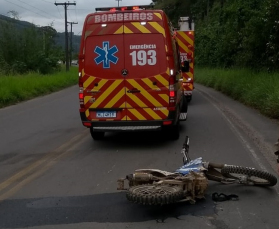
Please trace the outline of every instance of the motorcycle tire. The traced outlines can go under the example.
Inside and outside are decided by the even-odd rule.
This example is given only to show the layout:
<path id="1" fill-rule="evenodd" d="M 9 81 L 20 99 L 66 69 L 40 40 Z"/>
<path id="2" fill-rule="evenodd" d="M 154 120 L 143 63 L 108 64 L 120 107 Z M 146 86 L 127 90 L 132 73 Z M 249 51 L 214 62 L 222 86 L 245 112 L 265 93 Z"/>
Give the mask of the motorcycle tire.
<path id="1" fill-rule="evenodd" d="M 242 182 L 240 183 L 245 183 L 250 185 L 263 186 L 272 186 L 276 185 L 277 181 L 277 178 L 273 175 L 268 172 L 264 171 L 261 171 L 254 168 L 231 165 L 226 165 L 221 170 L 222 175 L 226 177 L 236 179 L 241 181 L 244 176 L 246 176 L 245 179 L 248 182 Z"/>
<path id="2" fill-rule="evenodd" d="M 127 199 L 132 202 L 139 204 L 146 205 L 164 205 L 174 203 L 182 199 L 183 197 L 183 192 L 182 188 L 178 186 L 162 185 L 157 185 L 148 184 L 144 185 L 134 186 L 130 188 L 129 189 L 126 195 Z"/>

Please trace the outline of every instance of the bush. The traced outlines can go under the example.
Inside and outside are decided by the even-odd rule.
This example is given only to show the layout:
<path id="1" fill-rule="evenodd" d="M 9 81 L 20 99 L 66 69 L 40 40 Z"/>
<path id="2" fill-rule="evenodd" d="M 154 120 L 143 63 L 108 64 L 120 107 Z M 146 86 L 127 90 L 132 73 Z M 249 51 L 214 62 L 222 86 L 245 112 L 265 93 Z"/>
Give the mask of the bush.
<path id="1" fill-rule="evenodd" d="M 34 61 L 36 68 L 35 70 L 39 72 L 39 73 L 44 75 L 46 74 L 50 74 L 58 70 L 59 70 L 58 59 L 54 57 L 47 57 L 45 54 L 41 53 L 36 57 L 36 59 Z"/>
<path id="2" fill-rule="evenodd" d="M 220 69 L 200 68 L 196 67 L 195 72 L 195 82 L 208 86 L 220 91 L 225 94 L 247 105 L 259 110 L 262 113 L 272 118 L 279 119 L 279 74 L 271 74 L 264 72 L 252 72 L 248 69 Z"/>

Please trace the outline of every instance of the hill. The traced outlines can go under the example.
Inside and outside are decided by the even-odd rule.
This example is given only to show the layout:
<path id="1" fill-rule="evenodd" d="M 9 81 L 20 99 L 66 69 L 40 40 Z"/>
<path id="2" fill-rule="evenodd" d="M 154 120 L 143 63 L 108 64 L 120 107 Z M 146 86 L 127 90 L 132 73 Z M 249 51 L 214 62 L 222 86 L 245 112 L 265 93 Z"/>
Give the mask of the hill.
<path id="1" fill-rule="evenodd" d="M 0 22 L 2 22 L 7 23 L 7 22 L 15 24 L 18 29 L 23 29 L 31 27 L 35 25 L 29 22 L 19 20 L 5 16 L 0 14 Z M 60 33 L 55 30 L 54 29 L 55 33 L 54 41 L 56 46 L 61 47 L 62 47 L 63 51 L 65 48 L 65 33 Z M 76 35 L 72 34 L 73 39 L 72 43 L 73 53 L 78 53 L 79 51 L 80 42 L 81 36 Z M 70 45 L 70 33 L 68 33 L 69 35 L 69 47 Z M 0 35 L 1 33 L 1 27 L 0 29 Z M 39 26 L 38 29 L 40 28 Z"/>

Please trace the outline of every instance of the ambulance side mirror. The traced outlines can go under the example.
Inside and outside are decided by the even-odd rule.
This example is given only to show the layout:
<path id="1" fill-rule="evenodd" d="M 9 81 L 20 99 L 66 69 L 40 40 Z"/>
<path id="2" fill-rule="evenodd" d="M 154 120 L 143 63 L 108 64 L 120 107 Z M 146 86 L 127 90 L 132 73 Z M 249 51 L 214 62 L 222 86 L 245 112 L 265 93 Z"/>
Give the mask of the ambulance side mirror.
<path id="1" fill-rule="evenodd" d="M 181 70 L 183 72 L 189 72 L 190 70 L 190 65 L 189 61 L 184 61 L 182 65 Z"/>

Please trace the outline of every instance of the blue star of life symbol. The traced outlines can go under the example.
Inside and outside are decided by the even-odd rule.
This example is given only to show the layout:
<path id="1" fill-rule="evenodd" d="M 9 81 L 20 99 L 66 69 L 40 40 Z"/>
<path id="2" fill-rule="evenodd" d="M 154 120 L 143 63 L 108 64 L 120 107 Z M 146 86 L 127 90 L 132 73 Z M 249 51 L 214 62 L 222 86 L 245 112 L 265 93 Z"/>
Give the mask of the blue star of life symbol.
<path id="1" fill-rule="evenodd" d="M 110 48 L 109 41 L 104 41 L 103 44 L 103 48 L 97 46 L 94 51 L 99 56 L 94 59 L 97 65 L 98 65 L 103 62 L 103 68 L 110 68 L 110 63 L 111 61 L 114 65 L 115 64 L 117 63 L 119 58 L 114 55 L 114 54 L 118 52 L 118 48 L 114 45 L 114 46 Z"/>

